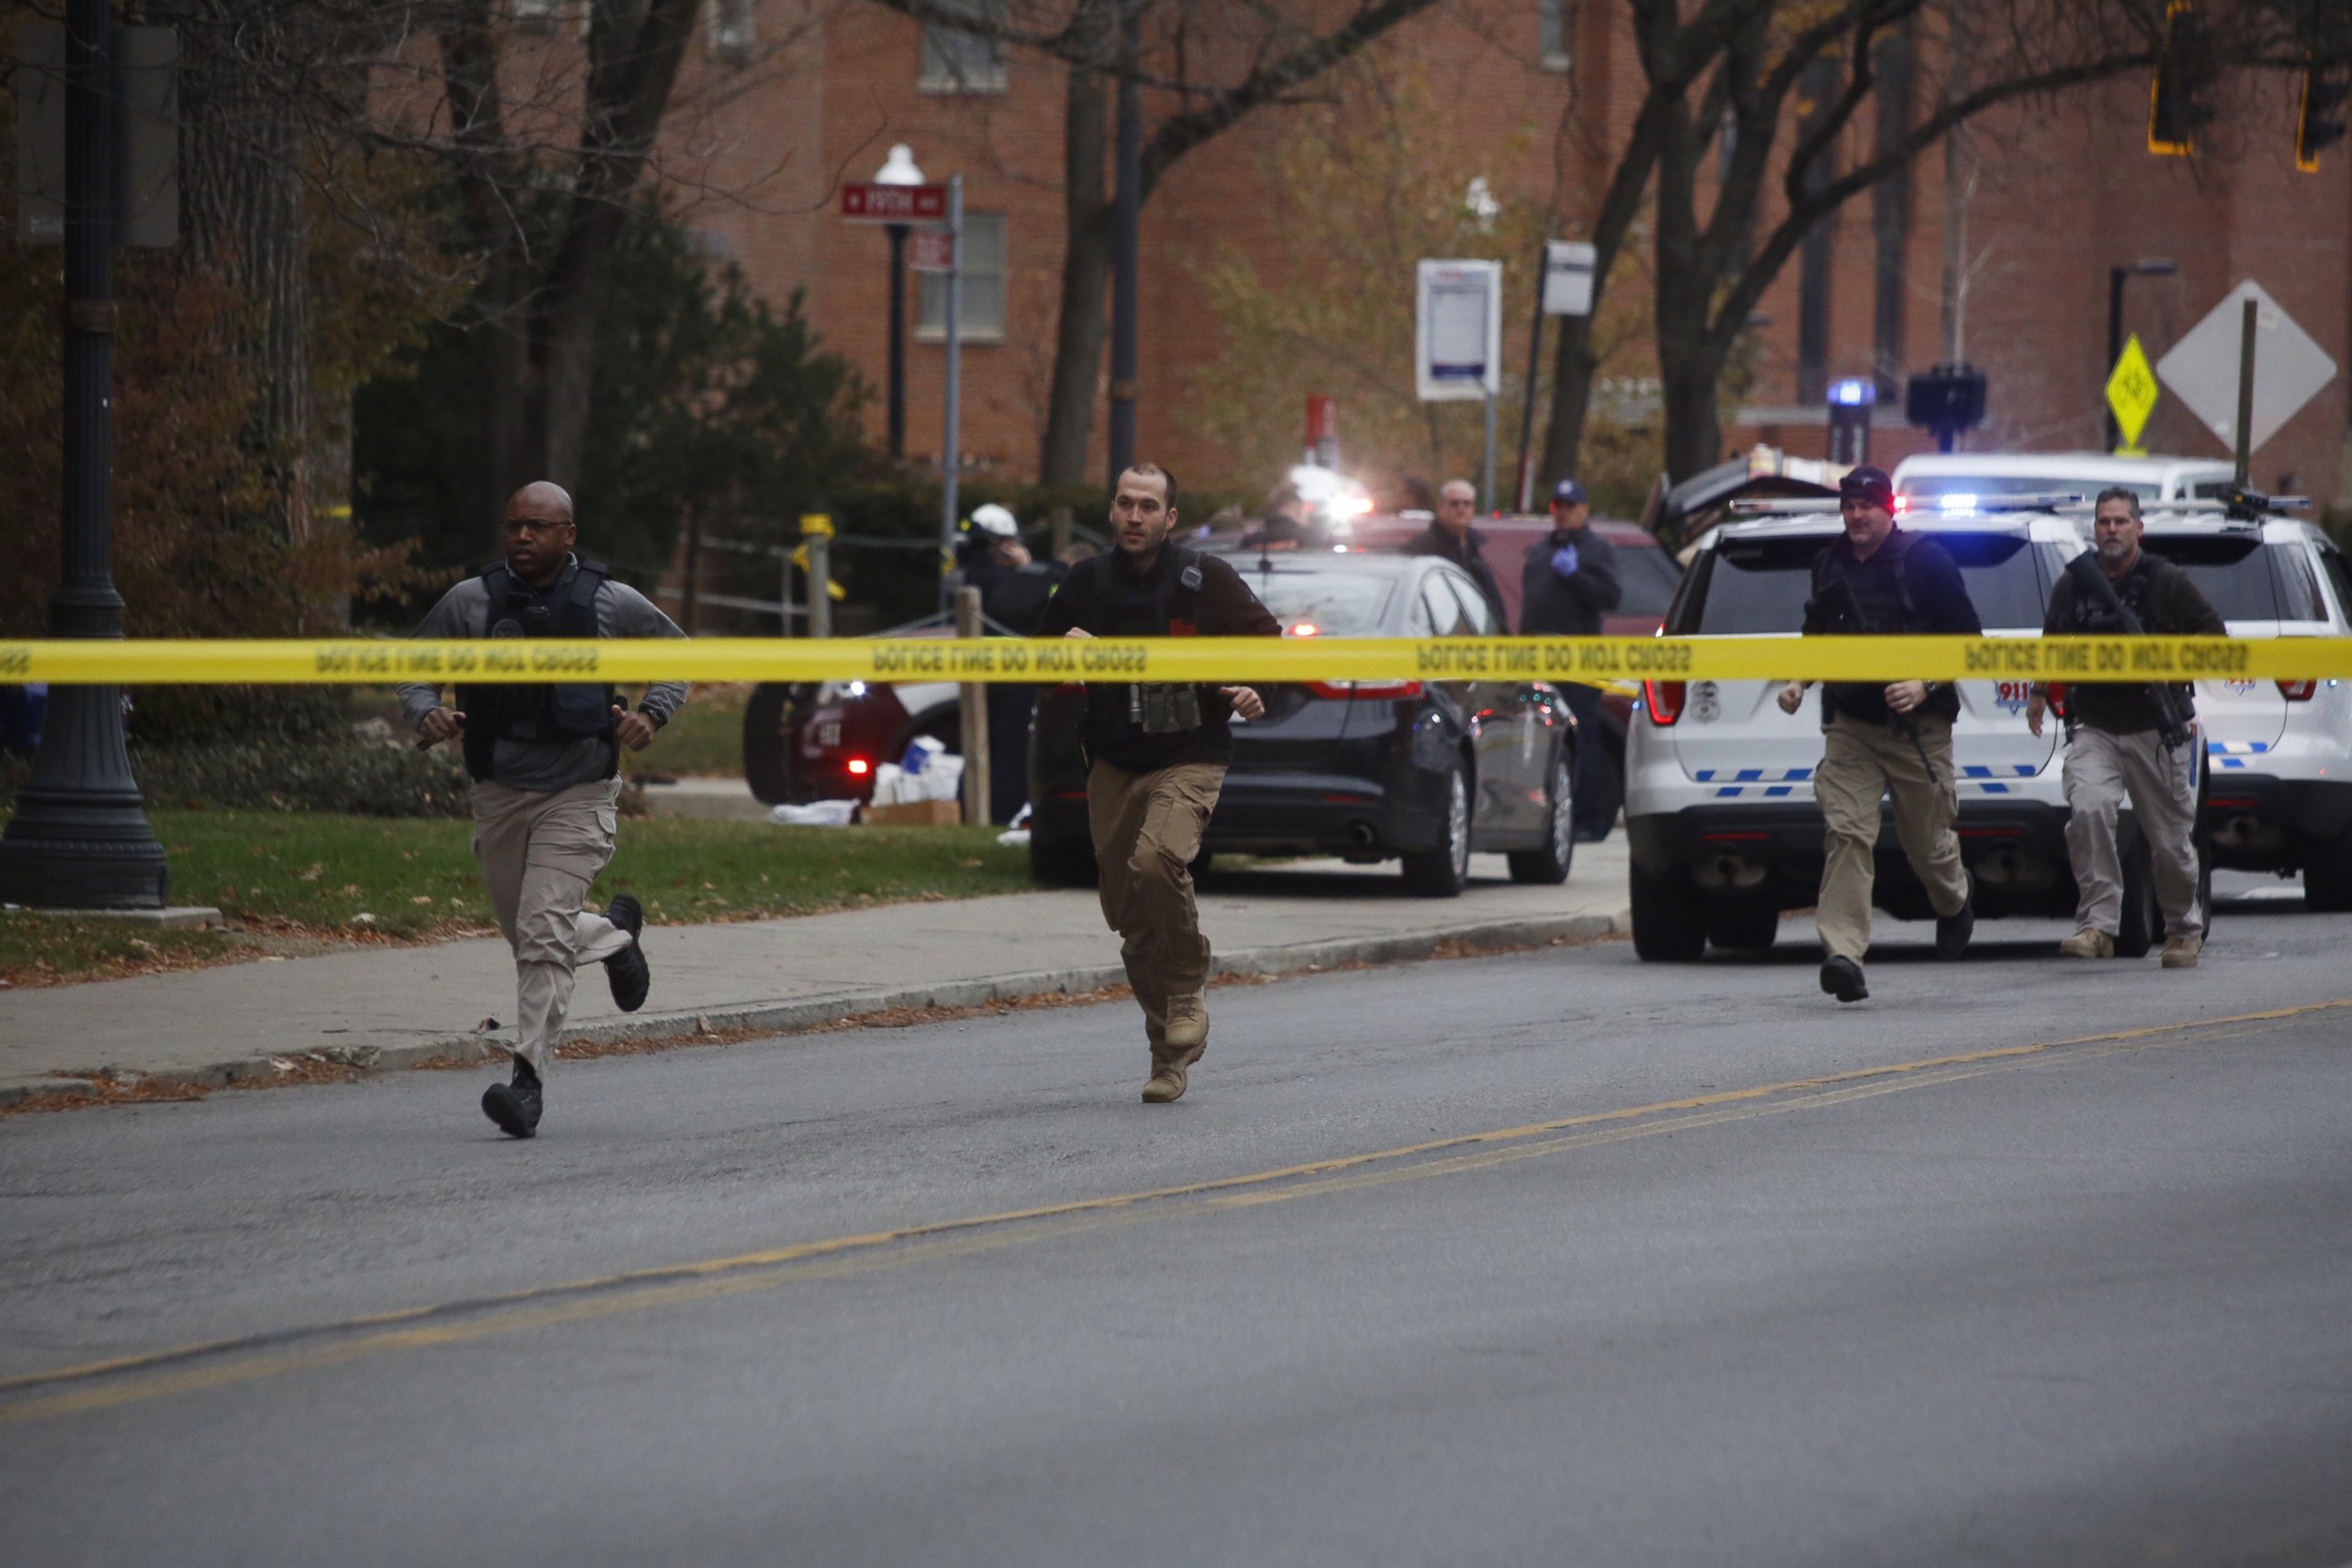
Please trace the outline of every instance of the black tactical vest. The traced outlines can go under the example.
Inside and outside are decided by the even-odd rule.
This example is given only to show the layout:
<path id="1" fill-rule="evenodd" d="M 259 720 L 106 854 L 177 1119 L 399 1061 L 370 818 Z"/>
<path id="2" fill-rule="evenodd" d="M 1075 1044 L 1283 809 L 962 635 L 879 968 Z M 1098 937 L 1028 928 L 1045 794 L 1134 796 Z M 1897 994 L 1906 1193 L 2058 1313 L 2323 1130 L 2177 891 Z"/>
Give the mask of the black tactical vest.
<path id="1" fill-rule="evenodd" d="M 499 741 L 562 745 L 583 739 L 604 738 L 617 761 L 616 722 L 611 710 L 622 699 L 611 686 L 586 683 L 521 683 L 460 687 L 457 695 L 459 710 L 467 715 L 463 748 L 467 772 L 478 781 L 490 778 L 495 745 Z M 600 636 L 594 601 L 610 571 L 602 562 L 580 561 L 572 579 L 543 594 L 515 578 L 504 562 L 493 563 L 479 574 L 488 594 L 487 635 L 493 639 L 544 637 L 590 641 Z"/>
<path id="2" fill-rule="evenodd" d="M 1812 601 L 1808 605 L 1807 630 L 1848 635 L 1920 635 L 1934 629 L 1912 595 L 1906 556 L 1921 537 L 1897 529 L 1868 563 L 1832 547 L 1817 555 L 1812 573 Z M 1884 699 L 1885 682 L 1826 682 L 1822 695 L 1824 719 L 1841 713 L 1867 722 L 1885 724 L 1893 718 Z M 1959 700 L 1950 682 L 1939 683 L 1917 711 L 1957 719 Z"/>

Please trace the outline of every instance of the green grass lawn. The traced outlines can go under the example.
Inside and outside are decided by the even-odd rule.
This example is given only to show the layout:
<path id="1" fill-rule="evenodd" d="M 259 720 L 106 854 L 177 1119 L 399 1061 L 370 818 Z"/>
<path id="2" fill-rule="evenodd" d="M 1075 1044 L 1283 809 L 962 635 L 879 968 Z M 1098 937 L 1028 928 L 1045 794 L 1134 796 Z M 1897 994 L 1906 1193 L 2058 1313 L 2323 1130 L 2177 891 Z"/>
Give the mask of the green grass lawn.
<path id="1" fill-rule="evenodd" d="M 748 682 L 693 685 L 688 703 L 658 734 L 653 746 L 642 753 L 624 752 L 623 772 L 634 775 L 743 777 L 741 731 L 744 704 L 752 688 Z M 352 719 L 381 717 L 399 729 L 406 728 L 398 700 L 390 688 L 356 688 L 345 701 Z M 638 689 L 629 688 L 627 693 L 634 701 Z"/>
<path id="2" fill-rule="evenodd" d="M 744 777 L 741 736 L 744 703 L 751 688 L 744 683 L 695 685 L 685 706 L 657 735 L 653 745 L 643 752 L 624 752 L 624 773 L 637 775 Z"/>
<path id="3" fill-rule="evenodd" d="M 215 905 L 251 931 L 282 936 L 372 940 L 421 940 L 490 930 L 495 924 L 469 849 L 468 822 L 275 814 L 154 811 L 152 820 L 172 862 L 172 902 Z M 681 923 L 810 913 L 876 903 L 965 898 L 1028 889 L 1024 853 L 996 845 L 993 827 L 790 828 L 756 823 L 664 819 L 624 822 L 614 859 L 590 894 L 597 905 L 622 890 L 635 892 L 655 922 Z M 105 921 L 68 922 L 0 913 L 0 978 L 18 985 L 197 963 L 251 953 L 255 942 L 238 932 L 142 933 Z"/>

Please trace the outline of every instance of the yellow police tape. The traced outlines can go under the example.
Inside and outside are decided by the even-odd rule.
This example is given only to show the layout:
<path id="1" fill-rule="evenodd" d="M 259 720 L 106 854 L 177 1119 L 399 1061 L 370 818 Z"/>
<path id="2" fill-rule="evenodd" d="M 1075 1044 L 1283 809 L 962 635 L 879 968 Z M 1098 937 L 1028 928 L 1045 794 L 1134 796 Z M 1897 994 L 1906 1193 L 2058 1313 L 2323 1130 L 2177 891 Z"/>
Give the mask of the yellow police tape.
<path id="1" fill-rule="evenodd" d="M 0 643 L 0 681 L 74 684 L 307 684 L 856 680 L 1051 683 L 1079 681 L 1549 680 L 1611 684 L 1657 679 L 2175 680 L 2352 678 L 2352 638 L 1829 637 L 1695 637 L 979 639 L 743 638 L 569 640 L 59 640 Z"/>

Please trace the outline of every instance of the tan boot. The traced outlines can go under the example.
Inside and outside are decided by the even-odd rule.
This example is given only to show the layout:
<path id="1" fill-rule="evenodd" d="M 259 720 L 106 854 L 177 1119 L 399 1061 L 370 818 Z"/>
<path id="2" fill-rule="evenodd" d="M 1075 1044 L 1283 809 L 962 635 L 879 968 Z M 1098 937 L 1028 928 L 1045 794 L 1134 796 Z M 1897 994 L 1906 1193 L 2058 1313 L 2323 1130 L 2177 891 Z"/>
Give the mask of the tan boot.
<path id="1" fill-rule="evenodd" d="M 1204 996 L 1195 994 L 1170 998 L 1162 1038 L 1152 1045 L 1153 1071 L 1141 1094 L 1145 1103 L 1169 1103 L 1181 1099 L 1187 1090 L 1189 1068 L 1204 1056 L 1208 1027 Z"/>
<path id="2" fill-rule="evenodd" d="M 2189 934 L 2168 939 L 2161 954 L 2161 966 L 2167 969 L 2194 968 L 2198 963 L 2202 945 L 2201 934 Z"/>
<path id="3" fill-rule="evenodd" d="M 2113 957 L 2115 951 L 2114 938 L 2094 928 L 2082 928 L 2060 943 L 2059 951 L 2064 956 L 2090 959 L 2105 959 Z"/>
<path id="4" fill-rule="evenodd" d="M 1181 1098 L 1188 1089 L 1188 1069 L 1199 1060 L 1205 1048 L 1204 1045 L 1180 1051 L 1171 1048 L 1155 1049 L 1153 1053 L 1153 1071 L 1143 1089 L 1140 1098 L 1144 1103 L 1159 1104 L 1171 1103 Z"/>

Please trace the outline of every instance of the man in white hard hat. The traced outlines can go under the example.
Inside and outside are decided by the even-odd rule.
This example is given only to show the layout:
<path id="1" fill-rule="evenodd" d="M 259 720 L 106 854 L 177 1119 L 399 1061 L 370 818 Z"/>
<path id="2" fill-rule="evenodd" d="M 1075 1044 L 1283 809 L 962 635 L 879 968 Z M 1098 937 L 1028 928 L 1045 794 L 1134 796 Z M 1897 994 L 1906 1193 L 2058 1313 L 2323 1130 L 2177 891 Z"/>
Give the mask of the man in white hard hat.
<path id="1" fill-rule="evenodd" d="M 979 589 L 990 630 L 1025 635 L 1033 633 L 1066 569 L 1055 564 L 1037 565 L 1020 541 L 1018 520 L 1010 510 L 994 502 L 975 508 L 969 520 L 961 553 L 960 584 Z M 986 689 L 991 767 L 990 820 L 1002 824 L 1013 820 L 1026 798 L 1026 752 L 1035 688 L 995 682 Z"/>

